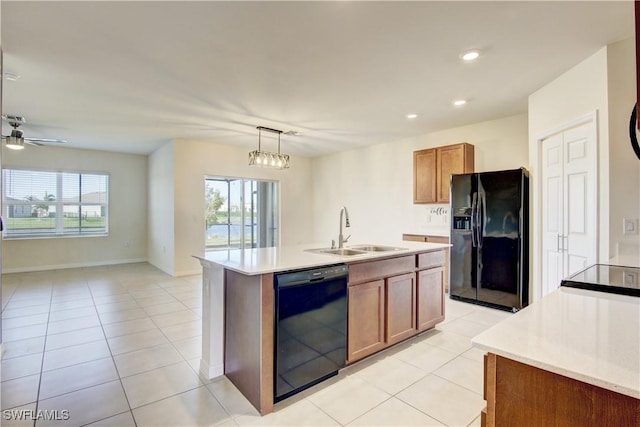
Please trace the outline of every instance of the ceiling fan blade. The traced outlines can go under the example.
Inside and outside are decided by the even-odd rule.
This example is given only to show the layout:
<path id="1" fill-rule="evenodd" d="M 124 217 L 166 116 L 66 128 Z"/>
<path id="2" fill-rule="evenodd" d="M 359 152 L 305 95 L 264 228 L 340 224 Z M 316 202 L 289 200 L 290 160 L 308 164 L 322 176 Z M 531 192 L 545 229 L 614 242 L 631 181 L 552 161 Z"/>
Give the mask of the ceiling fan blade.
<path id="1" fill-rule="evenodd" d="M 25 142 L 33 143 L 37 143 L 33 145 L 43 145 L 41 144 L 36 144 L 39 143 L 58 143 L 62 144 L 68 142 L 65 140 L 59 139 L 55 139 L 35 138 L 28 138 L 24 137 Z"/>
<path id="2" fill-rule="evenodd" d="M 45 145 L 41 143 L 34 140 L 29 139 L 25 138 L 24 139 L 24 143 L 32 145 L 41 147 Z"/>

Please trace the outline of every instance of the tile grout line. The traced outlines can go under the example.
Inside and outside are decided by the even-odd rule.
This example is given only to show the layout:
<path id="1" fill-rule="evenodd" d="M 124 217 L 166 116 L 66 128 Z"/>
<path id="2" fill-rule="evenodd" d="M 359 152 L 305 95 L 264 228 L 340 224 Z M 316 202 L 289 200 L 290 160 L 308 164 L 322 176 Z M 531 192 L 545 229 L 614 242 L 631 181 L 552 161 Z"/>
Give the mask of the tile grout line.
<path id="1" fill-rule="evenodd" d="M 42 354 L 42 358 L 40 368 L 39 378 L 38 385 L 38 389 L 36 395 L 36 404 L 35 409 L 37 415 L 38 409 L 40 405 L 40 395 L 42 384 L 43 371 L 44 367 L 46 348 L 47 340 L 48 336 L 49 320 L 51 313 L 51 306 L 53 299 L 53 283 L 51 287 L 49 307 L 49 310 L 45 329 L 44 342 Z M 33 427 L 36 427 L 37 419 L 33 419 Z"/>
<path id="2" fill-rule="evenodd" d="M 99 315 L 96 305 L 93 293 L 87 281 L 87 286 L 91 295 L 91 299 L 99 321 L 103 336 L 111 357 L 111 361 L 117 374 L 121 389 L 127 403 L 128 409 L 135 426 L 137 427 L 137 422 L 134 416 L 129 399 L 122 382 L 122 378 L 119 371 L 112 351 L 108 341 L 102 320 Z M 111 415 L 102 419 L 106 419 L 126 412 L 127 411 L 117 414 Z M 95 420 L 88 424 L 90 424 L 101 420 Z"/>

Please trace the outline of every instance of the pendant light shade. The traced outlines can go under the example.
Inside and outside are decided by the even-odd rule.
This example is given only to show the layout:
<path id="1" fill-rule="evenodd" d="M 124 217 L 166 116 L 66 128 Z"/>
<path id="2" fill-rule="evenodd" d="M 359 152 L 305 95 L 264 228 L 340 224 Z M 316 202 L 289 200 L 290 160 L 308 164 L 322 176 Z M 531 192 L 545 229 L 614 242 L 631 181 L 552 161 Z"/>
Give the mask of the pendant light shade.
<path id="1" fill-rule="evenodd" d="M 249 166 L 256 166 L 279 169 L 286 169 L 290 167 L 290 156 L 285 154 L 281 154 L 280 149 L 280 135 L 283 131 L 265 127 L 258 126 L 259 134 L 259 140 L 258 149 L 250 152 L 249 155 Z M 278 152 L 276 153 L 266 152 L 261 150 L 261 131 L 273 132 L 278 134 Z"/>

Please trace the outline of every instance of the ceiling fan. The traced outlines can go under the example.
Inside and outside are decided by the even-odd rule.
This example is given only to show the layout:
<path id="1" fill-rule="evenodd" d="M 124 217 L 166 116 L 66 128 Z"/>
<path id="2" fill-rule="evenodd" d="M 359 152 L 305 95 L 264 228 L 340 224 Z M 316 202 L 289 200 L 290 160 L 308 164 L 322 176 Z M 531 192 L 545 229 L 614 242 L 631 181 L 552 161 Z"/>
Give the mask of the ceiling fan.
<path id="1" fill-rule="evenodd" d="M 49 143 L 66 143 L 66 140 L 58 139 L 30 138 L 25 138 L 23 135 L 23 131 L 18 128 L 23 124 L 26 123 L 26 119 L 22 116 L 6 115 L 2 115 L 2 118 L 8 122 L 13 128 L 9 136 L 2 136 L 2 140 L 4 140 L 7 148 L 18 150 L 23 149 L 25 143 L 32 145 L 39 146 Z"/>

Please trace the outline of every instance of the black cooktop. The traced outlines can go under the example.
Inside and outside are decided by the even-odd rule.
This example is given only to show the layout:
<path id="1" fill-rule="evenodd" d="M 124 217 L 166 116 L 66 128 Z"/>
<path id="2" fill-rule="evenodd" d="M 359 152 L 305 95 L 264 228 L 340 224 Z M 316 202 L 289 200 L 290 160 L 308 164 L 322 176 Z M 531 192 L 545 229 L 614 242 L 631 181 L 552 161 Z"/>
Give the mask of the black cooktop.
<path id="1" fill-rule="evenodd" d="M 618 294 L 640 297 L 640 268 L 613 265 L 599 264 L 595 264 L 561 281 L 561 286 L 565 286 Z"/>

